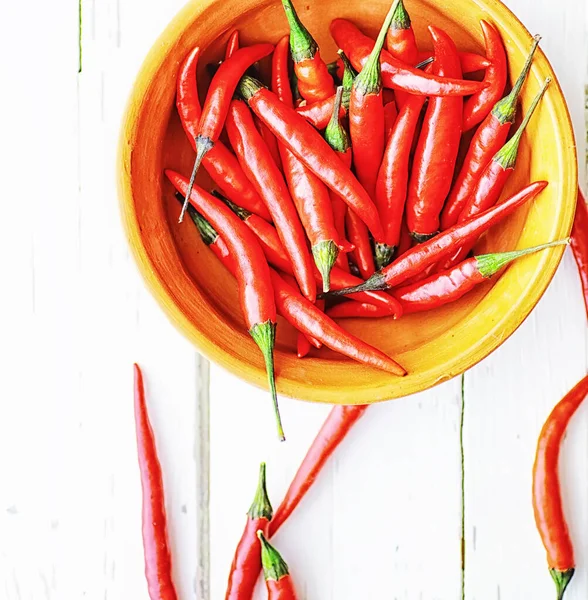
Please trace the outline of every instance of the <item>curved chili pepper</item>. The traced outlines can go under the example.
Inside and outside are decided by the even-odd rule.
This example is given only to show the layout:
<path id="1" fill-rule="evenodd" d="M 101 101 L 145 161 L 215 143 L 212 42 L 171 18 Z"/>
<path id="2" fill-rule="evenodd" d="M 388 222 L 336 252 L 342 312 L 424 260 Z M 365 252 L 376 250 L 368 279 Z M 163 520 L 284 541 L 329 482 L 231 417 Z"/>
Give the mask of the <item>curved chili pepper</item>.
<path id="1" fill-rule="evenodd" d="M 284 281 L 277 272 L 271 271 L 272 281 L 274 286 L 276 302 L 281 315 L 298 330 L 321 341 L 323 345 L 341 354 L 364 364 L 380 369 L 397 376 L 403 376 L 407 373 L 397 362 L 379 350 L 371 346 L 347 332 Z"/>
<path id="2" fill-rule="evenodd" d="M 219 137 L 224 125 L 232 98 L 241 77 L 252 64 L 271 53 L 273 49 L 273 44 L 257 44 L 252 46 L 239 49 L 227 60 L 222 63 L 212 79 L 202 111 L 195 138 L 196 156 L 189 184 L 187 197 L 189 198 L 198 171 L 204 157 L 213 148 Z M 182 222 L 187 206 L 187 199 L 179 218 L 179 222 Z"/>
<path id="3" fill-rule="evenodd" d="M 294 70 L 298 79 L 298 88 L 302 97 L 311 103 L 323 100 L 335 94 L 335 87 L 334 82 L 325 62 L 321 58 L 317 43 L 300 20 L 295 10 L 291 0 L 282 0 L 283 5 L 290 28 L 290 45 L 291 53 L 294 64 Z"/>
<path id="4" fill-rule="evenodd" d="M 574 223 L 572 231 L 571 245 L 578 268 L 582 285 L 587 315 L 588 317 L 588 206 L 582 191 L 578 188 L 578 198 Z"/>
<path id="5" fill-rule="evenodd" d="M 394 125 L 398 116 L 398 111 L 397 106 L 395 100 L 393 100 L 384 105 L 384 134 L 385 142 L 387 142 L 394 128 Z"/>
<path id="6" fill-rule="evenodd" d="M 290 55 L 289 48 L 290 35 L 284 35 L 278 42 L 275 47 L 272 57 L 271 89 L 278 97 L 283 102 L 290 107 L 294 107 L 294 102 L 290 82 L 289 59 Z"/>
<path id="7" fill-rule="evenodd" d="M 491 64 L 486 69 L 484 80 L 486 87 L 465 101 L 463 116 L 463 131 L 467 131 L 484 120 L 497 101 L 502 97 L 507 79 L 508 64 L 505 49 L 500 34 L 496 28 L 483 19 L 480 23 L 483 31 L 486 47 L 486 55 Z"/>
<path id="8" fill-rule="evenodd" d="M 301 332 L 298 332 L 297 337 L 297 355 L 299 359 L 303 358 L 307 356 L 311 349 L 311 344 L 307 336 Z"/>
<path id="9" fill-rule="evenodd" d="M 281 142 L 290 150 L 316 175 L 331 189 L 335 191 L 346 203 L 360 215 L 376 239 L 380 239 L 383 233 L 376 207 L 364 189 L 348 168 L 343 165 L 337 156 L 321 136 L 319 132 L 294 110 L 280 101 L 278 97 L 256 80 L 246 75 L 241 79 L 240 92 L 254 112 L 262 119 Z"/>
<path id="10" fill-rule="evenodd" d="M 225 53 L 225 61 L 232 57 L 235 52 L 239 49 L 240 45 L 239 34 L 239 30 L 234 30 L 232 34 L 229 37 Z"/>
<path id="11" fill-rule="evenodd" d="M 225 600 L 251 600 L 261 566 L 261 546 L 256 532 L 261 531 L 267 536 L 272 515 L 272 507 L 268 497 L 266 486 L 266 463 L 261 463 L 260 468 L 258 486 L 251 506 L 247 514 L 247 519 L 243 533 L 236 549 L 230 571 Z"/>
<path id="12" fill-rule="evenodd" d="M 390 315 L 388 311 L 372 304 L 352 302 L 343 302 L 332 307 L 326 311 L 326 315 L 334 319 L 339 318 L 367 318 L 390 317 Z"/>
<path id="13" fill-rule="evenodd" d="M 446 198 L 450 190 L 461 137 L 461 116 L 463 109 L 463 100 L 459 98 L 445 98 L 435 97 L 430 99 L 413 161 L 412 173 L 409 181 L 406 205 L 407 224 L 412 235 L 419 243 L 436 234 L 439 228 L 439 216 Z M 461 77 L 461 70 L 455 44 L 444 31 L 429 25 L 429 31 L 433 39 L 435 54 L 434 68 L 440 76 Z"/>
<path id="14" fill-rule="evenodd" d="M 466 74 L 484 70 L 492 63 L 487 58 L 479 54 L 471 52 L 458 51 L 462 73 Z M 431 53 L 427 51 L 419 51 L 417 61 L 422 62 L 433 57 L 431 57 Z"/>
<path id="15" fill-rule="evenodd" d="M 574 574 L 575 568 L 574 552 L 563 510 L 558 468 L 559 456 L 562 440 L 568 424 L 576 411 L 588 394 L 588 376 L 582 379 L 556 406 L 547 419 L 540 433 L 533 470 L 533 505 L 536 525 L 547 553 L 548 568 L 556 586 L 558 600 L 562 600 L 565 591 Z"/>
<path id="16" fill-rule="evenodd" d="M 376 186 L 376 202 L 385 232 L 383 244 L 376 244 L 376 257 L 378 270 L 388 265 L 392 259 L 395 248 L 399 245 L 401 230 L 408 186 L 410 151 L 425 100 L 424 96 L 409 96 L 401 109 L 387 143 L 382 163 L 379 170 Z"/>
<path id="17" fill-rule="evenodd" d="M 405 64 L 395 58 L 384 49 L 381 54 L 381 69 L 383 84 L 386 87 L 403 90 L 415 95 L 448 96 L 463 96 L 477 93 L 484 87 L 484 83 L 446 78 L 428 74 Z M 346 54 L 355 68 L 360 70 L 367 60 L 375 43 L 372 39 L 365 35 L 352 23 L 344 19 L 336 19 L 331 22 L 330 30 L 335 42 Z"/>
<path id="18" fill-rule="evenodd" d="M 270 537 L 274 535 L 282 525 L 291 515 L 317 478 L 327 461 L 338 447 L 355 424 L 365 412 L 369 405 L 344 406 L 340 405 L 332 408 L 329 414 L 308 450 L 270 524 L 269 533 Z"/>
<path id="19" fill-rule="evenodd" d="M 382 290 L 397 286 L 411 278 L 464 244 L 476 239 L 488 229 L 502 220 L 527 201 L 535 197 L 549 184 L 545 181 L 538 181 L 527 186 L 522 190 L 502 203 L 468 220 L 449 229 L 409 250 L 381 271 L 376 273 L 362 285 L 330 292 L 321 296 L 336 296 L 371 290 Z"/>
<path id="20" fill-rule="evenodd" d="M 219 200 L 195 185 L 190 195 L 190 203 L 210 221 L 216 230 L 222 231 L 231 255 L 237 266 L 235 274 L 238 280 L 241 305 L 244 317 L 250 334 L 261 350 L 265 362 L 280 440 L 285 440 L 278 407 L 275 383 L 273 351 L 275 343 L 276 317 L 276 308 L 274 293 L 269 275 L 269 267 L 262 249 L 253 233 L 246 227 L 234 213 Z M 165 174 L 177 190 L 183 194 L 187 193 L 189 186 L 188 179 L 171 170 L 166 170 Z"/>
<path id="21" fill-rule="evenodd" d="M 203 160 L 203 164 L 211 178 L 227 197 L 266 219 L 271 220 L 269 212 L 243 172 L 236 158 L 219 139 Z M 186 58 L 180 69 L 177 84 L 177 97 L 176 104 L 183 128 L 194 150 L 196 149 L 195 139 L 198 134 L 198 126 L 201 115 L 201 108 L 198 95 L 196 73 L 200 50 L 197 46 Z"/>
<path id="22" fill-rule="evenodd" d="M 164 493 L 162 475 L 153 432 L 149 419 L 146 405 L 142 373 L 138 365 L 134 363 L 134 408 L 139 465 L 142 489 L 142 532 L 145 562 L 145 573 L 150 600 L 178 600 L 173 582 L 170 550 L 168 544 Z"/>
<path id="23" fill-rule="evenodd" d="M 356 213 L 352 210 L 348 210 L 345 219 L 346 229 L 349 240 L 354 247 L 351 255 L 363 279 L 369 278 L 375 271 L 375 266 L 370 238 L 367 227 Z"/>
<path id="24" fill-rule="evenodd" d="M 518 130 L 512 137 L 496 154 L 482 172 L 467 202 L 458 219 L 458 223 L 462 223 L 477 214 L 488 209 L 497 203 L 506 184 L 515 167 L 518 149 L 522 135 L 532 116 L 539 102 L 543 96 L 551 80 L 548 78 L 535 98 Z M 443 268 L 448 268 L 461 261 L 468 255 L 474 244 L 475 240 L 461 248 L 450 258 L 444 263 Z"/>
<path id="25" fill-rule="evenodd" d="M 403 219 L 401 224 L 399 240 L 396 250 L 395 257 L 397 258 L 401 256 L 411 249 L 413 245 L 414 241 L 411 236 L 406 223 L 405 219 Z"/>
<path id="26" fill-rule="evenodd" d="M 255 115 L 253 119 L 256 128 L 261 136 L 267 147 L 274 162 L 280 171 L 282 171 L 283 167 L 277 139 L 265 124 Z"/>
<path id="27" fill-rule="evenodd" d="M 312 260 L 306 244 L 305 233 L 283 177 L 272 158 L 266 145 L 255 127 L 252 115 L 246 104 L 240 100 L 234 100 L 231 104 L 226 123 L 227 133 L 244 171 L 255 186 L 258 193 L 264 200 L 271 214 L 281 240 L 292 264 L 296 278 L 304 294 L 312 301 L 316 298 L 316 288 L 312 271 Z"/>
<path id="28" fill-rule="evenodd" d="M 526 255 L 548 248 L 569 243 L 567 240 L 557 241 L 522 250 L 482 255 L 472 257 L 448 269 L 432 275 L 420 281 L 395 289 L 392 293 L 402 306 L 404 315 L 433 309 L 457 300 L 476 286 L 486 281 L 511 262 Z"/>
<path id="29" fill-rule="evenodd" d="M 268 600 L 296 600 L 297 598 L 292 579 L 289 573 L 288 566 L 275 548 L 269 543 L 261 530 L 256 533 L 261 543 L 261 561 L 263 568 L 268 594 Z"/>
<path id="30" fill-rule="evenodd" d="M 534 54 L 541 38 L 538 34 L 535 38 L 523 68 L 510 93 L 496 103 L 490 113 L 481 124 L 472 138 L 466 157 L 447 200 L 441 216 L 441 228 L 446 229 L 457 223 L 458 218 L 480 177 L 482 171 L 506 141 L 512 124 L 515 120 L 519 96 L 532 64 Z"/>

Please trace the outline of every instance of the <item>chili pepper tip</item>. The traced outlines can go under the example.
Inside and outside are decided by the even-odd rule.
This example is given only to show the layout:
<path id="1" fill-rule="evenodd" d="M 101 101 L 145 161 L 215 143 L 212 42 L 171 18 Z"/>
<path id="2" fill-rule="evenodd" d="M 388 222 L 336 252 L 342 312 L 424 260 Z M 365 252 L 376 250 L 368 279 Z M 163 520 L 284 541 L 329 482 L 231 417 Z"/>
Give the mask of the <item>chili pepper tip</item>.
<path id="1" fill-rule="evenodd" d="M 560 571 L 556 569 L 550 569 L 551 576 L 554 581 L 556 586 L 557 596 L 557 600 L 562 600 L 564 596 L 564 593 L 572 578 L 576 569 L 572 568 L 564 571 Z"/>

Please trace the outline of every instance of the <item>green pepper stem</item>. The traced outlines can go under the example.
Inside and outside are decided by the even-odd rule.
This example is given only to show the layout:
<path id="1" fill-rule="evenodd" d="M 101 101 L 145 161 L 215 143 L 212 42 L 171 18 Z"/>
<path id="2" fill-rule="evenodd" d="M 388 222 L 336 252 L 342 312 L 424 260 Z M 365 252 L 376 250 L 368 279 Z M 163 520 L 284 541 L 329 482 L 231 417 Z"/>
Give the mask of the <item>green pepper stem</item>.
<path id="1" fill-rule="evenodd" d="M 392 260 L 395 250 L 395 246 L 391 246 L 384 243 L 376 242 L 374 248 L 374 255 L 376 266 L 376 271 L 388 266 Z"/>
<path id="2" fill-rule="evenodd" d="M 570 243 L 570 238 L 569 238 L 548 243 L 525 249 L 499 253 L 493 253 L 476 256 L 477 266 L 480 273 L 486 278 L 490 278 L 508 264 L 513 261 L 524 256 L 537 252 L 544 249 L 562 245 L 566 245 Z"/>
<path id="3" fill-rule="evenodd" d="M 340 117 L 340 110 L 342 102 L 343 90 L 343 86 L 338 86 L 336 95 L 333 112 L 324 133 L 324 137 L 329 144 L 336 152 L 343 153 L 347 152 L 350 146 L 349 138 L 347 132 L 341 122 Z"/>
<path id="4" fill-rule="evenodd" d="M 218 233 L 208 221 L 190 204 L 188 204 L 187 209 L 188 214 L 196 226 L 203 241 L 207 246 L 212 244 L 218 239 Z M 185 199 L 179 192 L 176 192 L 175 196 L 182 205 Z"/>
<path id="5" fill-rule="evenodd" d="M 377 94 L 382 87 L 381 74 L 380 55 L 383 48 L 388 30 L 391 24 L 398 5 L 401 0 L 395 0 L 390 8 L 378 35 L 374 47 L 361 71 L 355 80 L 354 86 L 362 95 L 373 94 Z"/>
<path id="6" fill-rule="evenodd" d="M 323 283 L 323 291 L 328 292 L 330 288 L 330 273 L 337 259 L 340 250 L 333 240 L 326 240 L 315 244 L 312 248 L 312 252 L 316 266 L 321 274 Z"/>
<path id="7" fill-rule="evenodd" d="M 400 30 L 406 30 L 411 28 L 411 20 L 409 15 L 404 5 L 403 0 L 400 0 L 393 15 L 390 27 L 393 31 Z"/>
<path id="8" fill-rule="evenodd" d="M 385 279 L 385 276 L 378 272 L 374 274 L 364 282 L 356 286 L 345 288 L 338 290 L 332 290 L 327 293 L 319 294 L 318 297 L 320 299 L 337 296 L 341 296 L 359 292 L 376 291 L 388 289 Z"/>
<path id="9" fill-rule="evenodd" d="M 267 541 L 261 530 L 257 531 L 257 536 L 261 543 L 261 558 L 265 580 L 271 580 L 276 581 L 290 574 L 289 573 L 288 566 L 277 550 Z"/>
<path id="10" fill-rule="evenodd" d="M 270 521 L 273 515 L 273 510 L 268 496 L 266 484 L 266 464 L 262 462 L 260 466 L 258 484 L 252 505 L 247 513 L 250 519 L 254 520 L 255 519 L 264 518 Z"/>
<path id="11" fill-rule="evenodd" d="M 231 209 L 241 220 L 246 221 L 252 214 L 251 212 L 237 205 L 227 198 L 222 195 L 218 191 L 214 190 L 211 194 L 219 199 Z"/>
<path id="12" fill-rule="evenodd" d="M 535 35 L 532 46 L 522 70 L 513 87 L 510 93 L 496 103 L 492 110 L 492 114 L 496 117 L 501 124 L 505 124 L 509 122 L 514 122 L 517 106 L 519 96 L 525 81 L 532 65 L 534 55 L 541 39 L 541 35 Z"/>
<path id="13" fill-rule="evenodd" d="M 276 423 L 280 441 L 285 441 L 285 437 L 282 424 L 278 403 L 275 382 L 274 359 L 273 354 L 275 342 L 276 323 L 270 320 L 255 325 L 248 331 L 261 350 L 265 362 L 269 386 L 273 404 Z"/>
<path id="14" fill-rule="evenodd" d="M 303 24 L 298 16 L 291 0 L 282 0 L 283 5 L 290 29 L 290 45 L 293 62 L 297 63 L 306 60 L 312 59 L 318 50 L 318 45 L 312 36 Z"/>
<path id="15" fill-rule="evenodd" d="M 245 74 L 241 79 L 239 85 L 239 92 L 247 103 L 257 92 L 265 87 L 261 82 L 254 78 L 249 75 Z"/>
<path id="16" fill-rule="evenodd" d="M 185 215 L 195 180 L 197 174 L 202 161 L 206 155 L 212 148 L 214 144 L 213 140 L 205 136 L 197 135 L 195 139 L 196 147 L 196 158 L 194 164 L 187 191 L 179 218 L 179 223 L 182 223 Z"/>
<path id="17" fill-rule="evenodd" d="M 552 79 L 547 77 L 541 89 L 534 99 L 521 124 L 516 132 L 513 136 L 494 156 L 493 161 L 497 162 L 505 169 L 514 168 L 516 163 L 519 146 L 523 133 L 527 126 L 536 108 L 546 91 Z"/>
<path id="18" fill-rule="evenodd" d="M 350 102 L 351 91 L 353 86 L 354 81 L 357 76 L 357 71 L 353 67 L 348 58 L 343 51 L 339 48 L 338 53 L 342 60 L 344 65 L 344 71 L 342 80 L 343 90 L 342 104 L 346 111 L 348 111 Z"/>
<path id="19" fill-rule="evenodd" d="M 576 569 L 572 568 L 564 571 L 562 571 L 555 569 L 550 569 L 550 573 L 554 581 L 556 586 L 557 596 L 557 600 L 563 600 L 564 593 L 574 574 L 575 570 Z"/>

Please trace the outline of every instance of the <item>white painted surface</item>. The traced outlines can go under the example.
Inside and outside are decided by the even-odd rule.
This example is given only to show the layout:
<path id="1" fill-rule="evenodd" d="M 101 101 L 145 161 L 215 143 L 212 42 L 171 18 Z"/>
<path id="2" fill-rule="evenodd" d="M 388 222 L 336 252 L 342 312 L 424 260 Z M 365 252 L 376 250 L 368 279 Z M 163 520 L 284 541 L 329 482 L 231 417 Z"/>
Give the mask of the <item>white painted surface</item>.
<path id="1" fill-rule="evenodd" d="M 271 496 L 276 505 L 328 409 L 285 399 L 281 403 L 290 441 L 281 445 L 274 440 L 268 396 L 212 366 L 210 370 L 210 446 L 207 442 L 208 366 L 169 325 L 139 280 L 120 228 L 114 181 L 114 161 L 120 116 L 136 71 L 153 41 L 183 1 L 83 0 L 83 69 L 78 75 L 78 8 L 76 2 L 49 2 L 3 3 L 0 16 L 3 87 L 1 119 L 4 208 L 0 228 L 0 264 L 4 283 L 0 315 L 0 398 L 0 598 L 8 600 L 146 599 L 140 533 L 140 499 L 131 403 L 131 362 L 144 366 L 152 417 L 164 470 L 177 584 L 182 599 L 222 600 L 228 568 L 253 491 L 259 460 L 267 460 Z M 461 598 L 461 458 L 459 442 L 461 382 L 458 378 L 419 396 L 371 408 L 275 541 L 291 565 L 302 600 L 451 600 Z M 465 597 L 471 600 L 550 600 L 553 591 L 529 505 L 531 467 L 537 434 L 552 405 L 586 372 L 586 321 L 573 262 L 568 252 L 554 282 L 533 314 L 505 345 L 465 376 Z M 543 44 L 569 100 L 581 154 L 584 141 L 583 92 L 587 63 L 586 1 L 509 0 L 508 4 L 533 32 L 544 33 Z M 562 460 L 566 505 L 578 557 L 578 570 L 566 598 L 582 600 L 588 593 L 588 407 L 583 407 L 569 431 Z M 210 454 L 210 523 L 206 511 L 208 450 Z"/>

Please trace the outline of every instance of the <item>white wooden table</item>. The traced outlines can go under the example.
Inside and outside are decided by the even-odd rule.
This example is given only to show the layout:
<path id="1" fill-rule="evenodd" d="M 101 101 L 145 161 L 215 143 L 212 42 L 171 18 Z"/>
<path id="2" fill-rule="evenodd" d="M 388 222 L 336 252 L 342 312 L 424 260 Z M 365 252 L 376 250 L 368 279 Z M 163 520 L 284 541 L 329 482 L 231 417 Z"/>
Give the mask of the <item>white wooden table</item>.
<path id="1" fill-rule="evenodd" d="M 140 496 L 131 397 L 132 361 L 140 362 L 145 371 L 151 413 L 164 469 L 176 582 L 182 599 L 221 600 L 230 561 L 253 493 L 259 461 L 267 460 L 270 493 L 276 506 L 329 407 L 282 399 L 281 406 L 289 437 L 287 445 L 275 441 L 268 395 L 244 384 L 204 359 L 171 327 L 139 279 L 120 227 L 115 187 L 115 153 L 120 119 L 131 84 L 145 53 L 184 0 L 80 0 L 83 28 L 79 28 L 78 2 L 3 2 L 0 12 L 3 93 L 0 102 L 3 203 L 0 236 L 2 287 L 0 319 L 0 598 L 4 600 L 123 600 L 146 598 L 140 531 Z M 499 350 L 467 374 L 420 395 L 371 408 L 275 541 L 292 568 L 302 600 L 491 600 L 550 600 L 554 593 L 530 506 L 531 469 L 537 435 L 552 405 L 586 372 L 588 336 L 579 283 L 570 252 L 566 252 L 561 268 L 536 310 Z M 580 156 L 584 157 L 584 86 L 587 70 L 587 1 L 507 0 L 531 31 L 544 34 L 542 45 L 560 78 L 574 119 Z M 565 505 L 577 553 L 578 568 L 566 600 L 586 599 L 588 590 L 588 403 L 570 426 L 562 458 Z M 465 535 L 465 568 L 461 556 L 462 528 Z"/>

